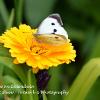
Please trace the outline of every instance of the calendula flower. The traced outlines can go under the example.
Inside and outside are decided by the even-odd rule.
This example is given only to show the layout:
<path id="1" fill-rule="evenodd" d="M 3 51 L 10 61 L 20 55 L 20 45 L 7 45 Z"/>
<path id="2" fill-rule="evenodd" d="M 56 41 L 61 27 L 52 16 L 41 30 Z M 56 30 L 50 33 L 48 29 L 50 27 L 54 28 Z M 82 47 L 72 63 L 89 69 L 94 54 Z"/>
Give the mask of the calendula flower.
<path id="1" fill-rule="evenodd" d="M 61 45 L 54 45 L 46 43 L 45 42 L 41 43 L 38 41 L 36 39 L 33 34 L 35 34 L 37 33 L 37 29 L 32 29 L 30 26 L 23 24 L 19 26 L 19 29 L 15 27 L 14 27 L 9 30 L 8 30 L 1 35 L 3 36 L 0 36 L 0 43 L 3 43 L 4 45 L 4 47 L 9 48 L 9 52 L 11 53 L 11 57 L 15 58 L 14 59 L 14 63 L 17 64 L 21 63 L 25 63 L 29 66 L 32 67 L 33 72 L 36 73 L 40 70 L 47 69 L 51 67 L 57 66 L 57 65 L 65 63 L 69 64 L 72 60 L 73 62 L 76 56 L 76 51 L 74 50 L 72 45 L 69 40 L 65 43 Z"/>

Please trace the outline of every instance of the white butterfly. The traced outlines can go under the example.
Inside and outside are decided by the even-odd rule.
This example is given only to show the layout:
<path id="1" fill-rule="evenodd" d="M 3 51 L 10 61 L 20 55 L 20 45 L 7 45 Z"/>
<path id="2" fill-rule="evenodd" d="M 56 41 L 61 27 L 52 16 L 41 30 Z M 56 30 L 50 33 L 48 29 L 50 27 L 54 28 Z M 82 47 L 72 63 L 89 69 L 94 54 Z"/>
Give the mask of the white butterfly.
<path id="1" fill-rule="evenodd" d="M 52 14 L 50 15 L 42 21 L 38 29 L 38 34 L 45 34 L 43 33 L 50 34 L 52 33 L 62 35 L 66 37 L 68 40 L 68 36 L 66 31 L 62 26 L 63 24 L 61 18 L 59 14 Z"/>
<path id="2" fill-rule="evenodd" d="M 63 24 L 61 18 L 59 14 L 52 14 L 50 15 L 42 21 L 38 28 L 37 34 L 36 35 L 37 39 L 39 42 L 43 42 L 55 44 L 60 44 L 65 43 L 68 38 L 68 35 L 66 31 L 62 26 Z"/>

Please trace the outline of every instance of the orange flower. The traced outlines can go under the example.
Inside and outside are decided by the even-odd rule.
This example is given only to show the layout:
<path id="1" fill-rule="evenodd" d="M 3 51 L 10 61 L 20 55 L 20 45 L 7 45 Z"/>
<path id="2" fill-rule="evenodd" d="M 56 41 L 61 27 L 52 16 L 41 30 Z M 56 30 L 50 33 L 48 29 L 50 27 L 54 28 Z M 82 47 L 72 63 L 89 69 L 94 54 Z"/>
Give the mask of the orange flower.
<path id="1" fill-rule="evenodd" d="M 70 40 L 66 41 L 67 42 L 61 45 L 54 45 L 46 43 L 45 42 L 41 43 L 37 41 L 33 34 L 36 34 L 37 29 L 31 29 L 31 27 L 27 25 L 23 24 L 19 26 L 19 29 L 15 27 L 11 28 L 11 29 L 6 31 L 1 37 L 0 35 L 0 42 L 4 44 L 4 47 L 9 48 L 9 52 L 10 52 L 12 57 L 14 57 L 14 63 L 17 64 L 21 63 L 25 63 L 29 66 L 32 67 L 33 72 L 36 73 L 40 70 L 47 69 L 51 67 L 56 66 L 60 64 L 65 63 L 69 64 L 72 60 L 73 62 L 76 56 L 76 52 L 73 48 L 72 43 L 71 45 Z"/>

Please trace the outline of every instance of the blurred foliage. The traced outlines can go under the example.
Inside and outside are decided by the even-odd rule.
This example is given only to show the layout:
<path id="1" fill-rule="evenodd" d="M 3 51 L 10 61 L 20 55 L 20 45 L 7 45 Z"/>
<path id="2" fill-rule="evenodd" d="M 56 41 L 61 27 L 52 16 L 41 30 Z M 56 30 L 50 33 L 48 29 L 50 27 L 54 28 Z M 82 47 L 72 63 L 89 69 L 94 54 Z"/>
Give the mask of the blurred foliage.
<path id="1" fill-rule="evenodd" d="M 100 75 L 100 58 L 96 58 L 92 59 L 85 64 L 80 72 L 73 83 L 69 90 L 69 94 L 66 96 L 64 96 L 65 99 L 63 100 L 84 100 L 89 92 L 91 88 Z M 97 98 L 99 99 L 98 96 Z"/>
<path id="2" fill-rule="evenodd" d="M 32 24 L 30 25 L 34 26 L 38 25 L 41 21 L 43 19 L 47 16 L 48 16 L 48 13 L 49 15 L 51 11 L 51 14 L 53 10 L 52 9 L 54 5 L 57 0 L 43 0 L 41 3 L 40 0 L 26 0 L 25 3 L 25 8 L 24 13 L 25 11 L 24 15 L 25 13 L 25 18 L 29 24 Z"/>
<path id="3" fill-rule="evenodd" d="M 92 58 L 96 57 L 100 57 L 100 1 L 98 0 L 93 1 L 93 0 L 43 0 L 0 0 L 0 34 L 1 34 L 7 29 L 8 29 L 13 26 L 17 26 L 21 23 L 25 23 L 30 25 L 33 27 L 38 27 L 38 26 L 42 20 L 50 14 L 53 13 L 59 13 L 61 16 L 64 24 L 64 28 L 67 30 L 69 37 L 74 45 L 77 52 L 76 62 L 69 65 L 65 65 L 65 64 L 61 67 L 50 69 L 49 72 L 50 73 L 52 77 L 47 88 L 47 89 L 52 90 L 52 89 L 57 90 L 61 90 L 68 89 L 71 85 L 73 81 L 78 74 L 81 69 L 81 68 L 86 62 Z M 28 76 L 25 76 L 26 70 L 24 73 L 21 66 L 20 68 L 16 66 L 11 64 L 12 59 L 10 59 L 10 56 L 7 49 L 3 48 L 2 49 L 2 45 L 0 45 L 0 81 L 4 78 L 4 82 L 8 80 L 9 84 L 11 81 L 9 80 L 11 80 L 17 84 L 23 84 L 23 81 L 26 81 L 26 77 L 32 77 L 29 79 L 33 79 L 30 72 L 28 72 Z M 100 79 L 98 79 L 92 88 L 87 97 L 86 100 L 100 100 L 100 94 L 99 96 L 100 90 Z M 60 95 L 54 96 L 48 95 L 49 100 L 61 100 L 64 98 Z M 8 61 L 10 61 L 10 66 L 7 66 Z M 15 80 L 16 78 L 22 81 L 20 82 Z M 1 94 L 0 95 L 0 100 L 3 98 Z M 17 70 L 12 70 L 15 68 Z M 18 74 L 21 73 L 21 76 Z M 23 79 L 20 77 L 23 76 Z M 8 68 L 7 69 L 7 70 L 4 69 Z"/>

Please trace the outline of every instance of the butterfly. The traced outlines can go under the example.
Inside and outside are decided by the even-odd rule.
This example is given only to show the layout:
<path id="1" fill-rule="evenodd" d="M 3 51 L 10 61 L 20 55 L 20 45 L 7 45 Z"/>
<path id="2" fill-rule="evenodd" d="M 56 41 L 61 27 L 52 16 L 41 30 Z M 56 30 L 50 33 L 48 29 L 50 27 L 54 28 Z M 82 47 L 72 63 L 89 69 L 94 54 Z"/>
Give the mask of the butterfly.
<path id="1" fill-rule="evenodd" d="M 66 43 L 67 39 L 68 41 L 68 36 L 67 31 L 63 28 L 63 24 L 61 18 L 59 14 L 52 14 L 50 15 L 41 22 L 38 28 L 37 33 L 38 34 L 33 35 L 37 38 L 35 39 L 41 43 L 46 43 L 54 45 L 60 45 Z"/>

